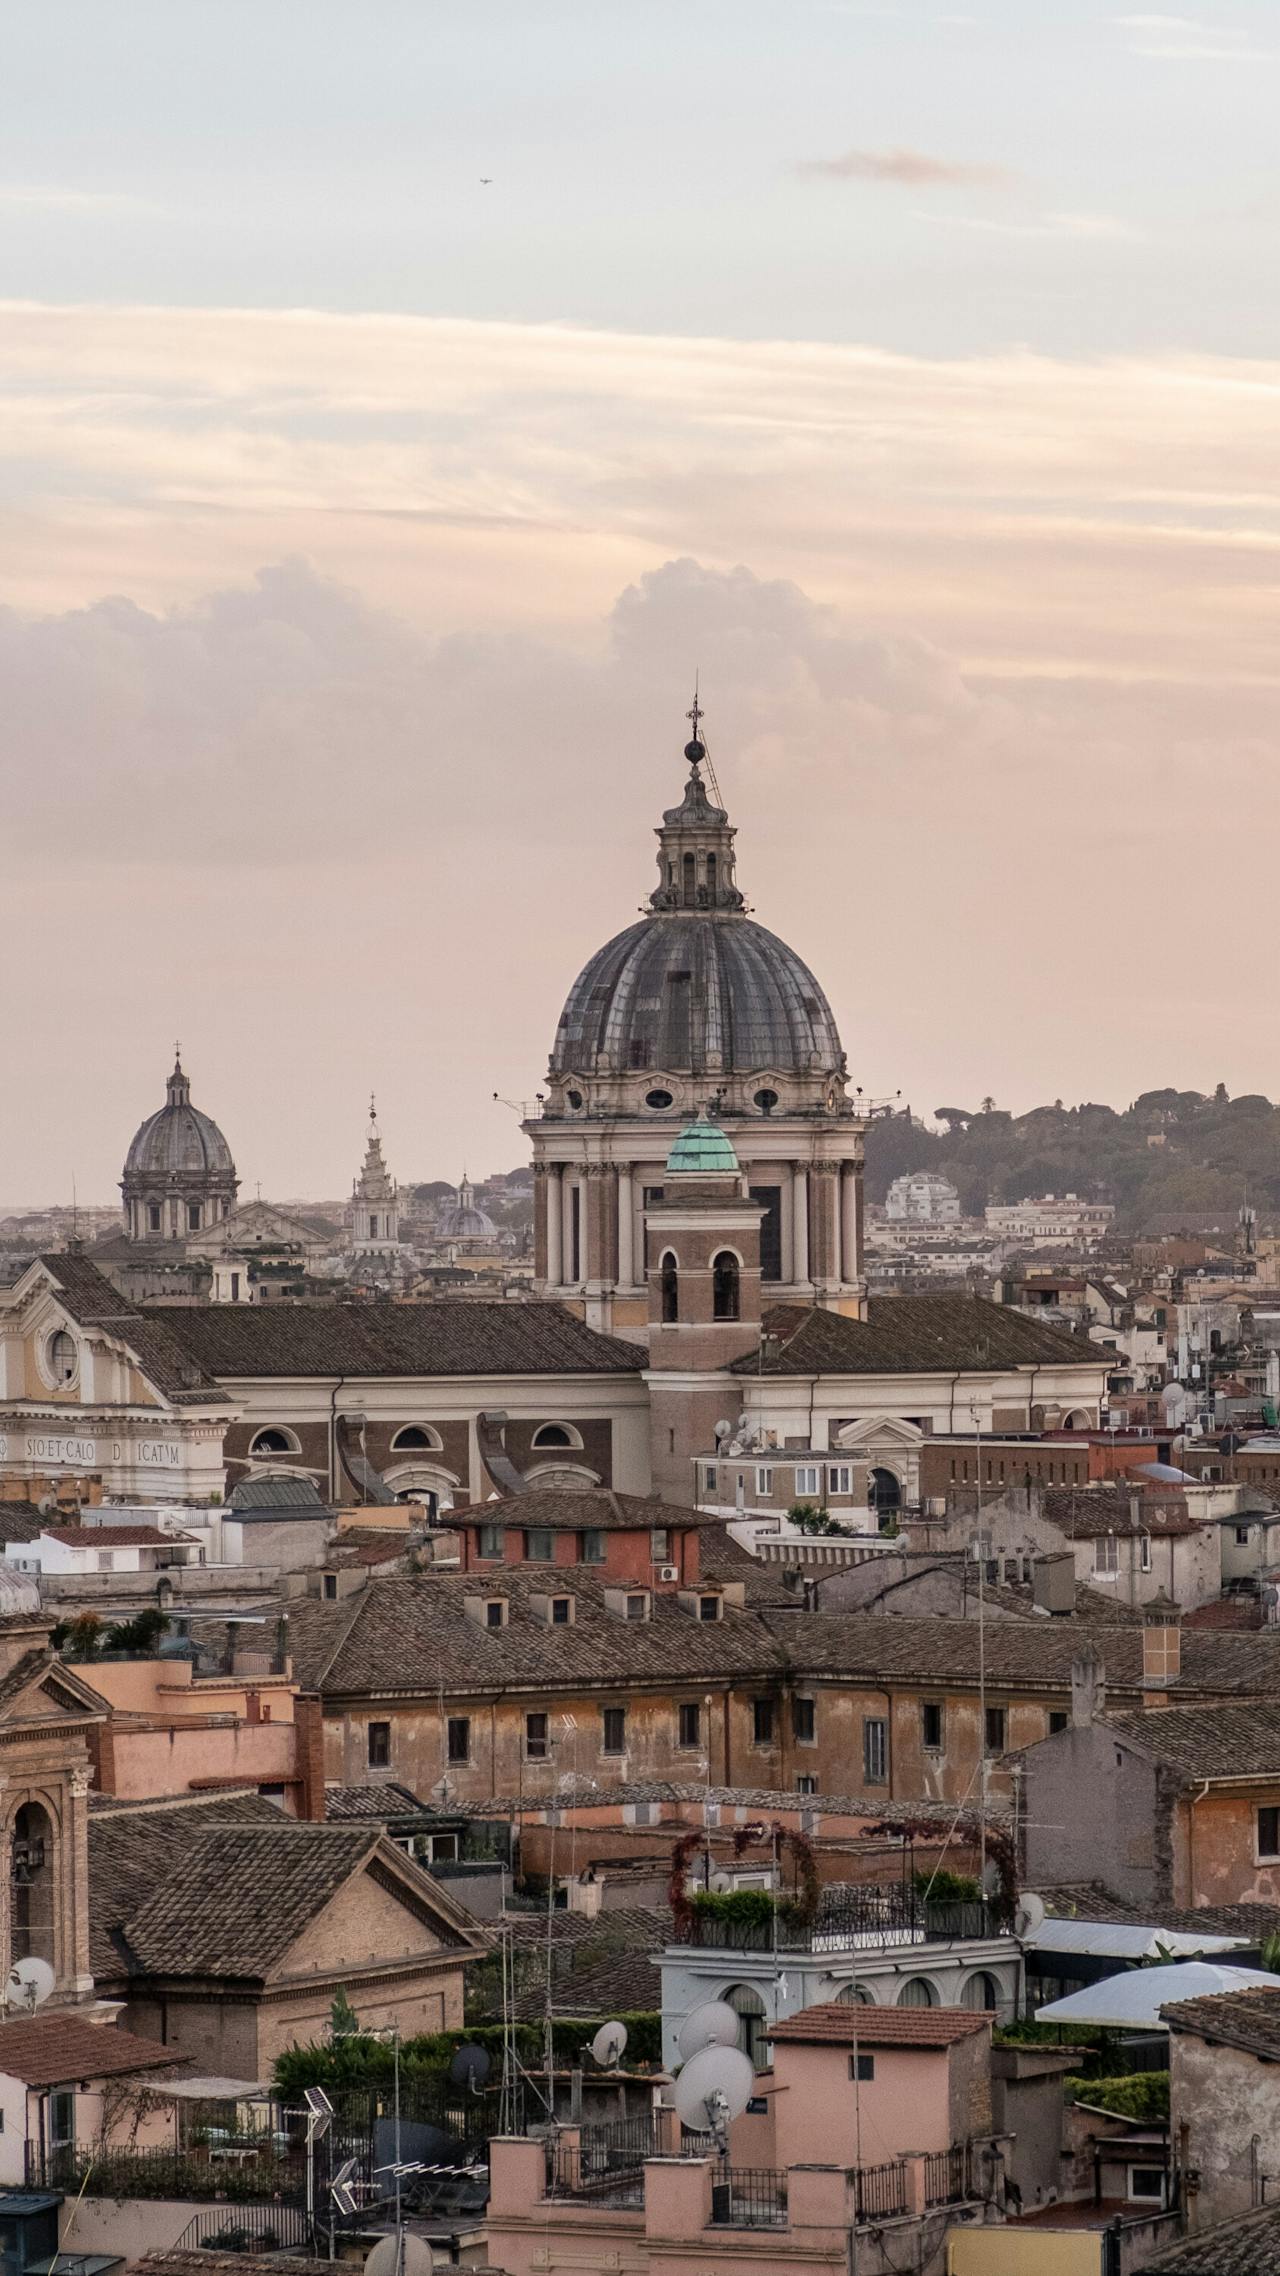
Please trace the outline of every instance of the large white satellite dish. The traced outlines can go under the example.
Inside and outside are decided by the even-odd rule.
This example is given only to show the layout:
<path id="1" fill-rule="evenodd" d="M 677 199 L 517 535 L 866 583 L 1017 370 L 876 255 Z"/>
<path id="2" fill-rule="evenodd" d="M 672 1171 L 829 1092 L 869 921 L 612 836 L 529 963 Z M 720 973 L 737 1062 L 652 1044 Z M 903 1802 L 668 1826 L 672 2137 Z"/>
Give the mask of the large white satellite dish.
<path id="1" fill-rule="evenodd" d="M 687 2062 L 707 2047 L 714 2045 L 732 2047 L 738 2044 L 740 2020 L 735 2010 L 722 2000 L 714 2000 L 702 2004 L 687 2015 L 680 2024 L 676 2036 L 676 2047 L 682 2061 Z"/>
<path id="2" fill-rule="evenodd" d="M 8 1981 L 8 2004 L 33 2010 L 45 2002 L 54 1990 L 56 1979 L 52 1966 L 42 1958 L 33 1956 L 21 1959 L 11 1969 Z"/>
<path id="3" fill-rule="evenodd" d="M 398 2236 L 394 2233 L 383 2236 L 373 2247 L 365 2262 L 365 2276 L 431 2276 L 436 2264 L 432 2248 L 428 2241 L 414 2232 L 404 2232 Z"/>
<path id="4" fill-rule="evenodd" d="M 591 2043 L 591 2051 L 594 2059 L 601 2068 L 612 2069 L 619 2063 L 627 2045 L 628 2035 L 626 2026 L 619 2021 L 608 2021 L 597 2031 Z"/>
<path id="5" fill-rule="evenodd" d="M 1046 1915 L 1046 1908 L 1042 1899 L 1031 1891 L 1021 1895 L 1014 1917 L 1013 1926 L 1015 1937 L 1022 1941 L 1032 1938 L 1043 1925 Z"/>
<path id="6" fill-rule="evenodd" d="M 741 2049 L 713 2044 L 704 2048 L 684 2065 L 674 2083 L 673 2103 L 683 2125 L 693 2131 L 722 2135 L 729 2122 L 744 2111 L 756 2081 L 752 2062 Z"/>

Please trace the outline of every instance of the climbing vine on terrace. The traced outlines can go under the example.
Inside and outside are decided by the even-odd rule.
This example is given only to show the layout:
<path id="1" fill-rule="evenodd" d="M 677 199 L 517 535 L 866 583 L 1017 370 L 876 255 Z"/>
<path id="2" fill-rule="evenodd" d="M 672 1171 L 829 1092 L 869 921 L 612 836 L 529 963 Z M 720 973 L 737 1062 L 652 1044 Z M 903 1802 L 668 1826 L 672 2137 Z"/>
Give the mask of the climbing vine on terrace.
<path id="1" fill-rule="evenodd" d="M 809 1839 L 800 1831 L 760 1820 L 736 1828 L 732 1853 L 738 1859 L 750 1848 L 769 1841 L 789 1851 L 795 1867 L 798 1887 L 794 1896 L 785 1900 L 789 1923 L 802 1928 L 811 1925 L 818 1912 L 820 1888 L 814 1851 Z M 688 1868 L 695 1854 L 706 1846 L 708 1837 L 702 1828 L 686 1832 L 673 1847 L 668 1892 L 676 1939 L 683 1942 L 692 1935 L 697 1915 L 697 1894 L 688 1887 Z"/>
<path id="2" fill-rule="evenodd" d="M 1011 1922 L 1017 1905 L 1017 1855 L 1012 1837 L 1001 1827 L 988 1822 L 985 1828 L 985 1853 L 998 1870 L 999 1886 L 991 1906 L 997 1918 L 1005 1925 Z M 905 1818 L 862 1827 L 862 1838 L 926 1843 L 936 1848 L 940 1839 L 937 1819 Z M 984 1837 L 977 1814 L 964 1811 L 950 1829 L 949 1839 L 958 1835 L 976 1848 L 982 1845 Z"/>

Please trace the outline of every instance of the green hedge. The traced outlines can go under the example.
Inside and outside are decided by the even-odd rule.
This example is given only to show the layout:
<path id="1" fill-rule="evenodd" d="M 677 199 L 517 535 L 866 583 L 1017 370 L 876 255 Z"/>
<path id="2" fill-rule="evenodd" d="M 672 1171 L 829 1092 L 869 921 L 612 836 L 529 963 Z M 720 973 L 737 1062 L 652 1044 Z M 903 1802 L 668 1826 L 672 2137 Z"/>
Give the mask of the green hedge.
<path id="1" fill-rule="evenodd" d="M 1162 2123 L 1168 2120 L 1170 2108 L 1170 2079 L 1167 2070 L 1125 2074 L 1101 2079 L 1091 2079 L 1082 2075 L 1068 2074 L 1063 2081 L 1064 2091 L 1073 2098 L 1115 2115 L 1145 2123 Z"/>
<path id="2" fill-rule="evenodd" d="M 294 2097 L 309 2086 L 321 2086 L 330 2091 L 390 2087 L 394 2076 L 394 2047 L 381 2040 L 360 2036 L 292 2046 L 277 2058 L 274 2074 L 277 2089 Z M 456 2031 L 421 2035 L 403 2040 L 399 2059 L 403 2086 L 445 2084 L 454 2054 L 462 2044 L 478 2044 L 491 2054 L 495 2078 L 501 2071 L 504 2033 L 501 2025 L 489 2024 Z M 628 2030 L 626 2066 L 661 2066 L 661 2014 L 657 2011 L 623 2012 L 615 2018 L 557 2019 L 553 2027 L 554 2054 L 559 2065 L 577 2064 L 604 2020 L 621 2020 Z M 543 2029 L 541 2023 L 518 2023 L 514 2030 L 515 2051 L 526 2068 L 538 2069 L 543 2061 Z"/>

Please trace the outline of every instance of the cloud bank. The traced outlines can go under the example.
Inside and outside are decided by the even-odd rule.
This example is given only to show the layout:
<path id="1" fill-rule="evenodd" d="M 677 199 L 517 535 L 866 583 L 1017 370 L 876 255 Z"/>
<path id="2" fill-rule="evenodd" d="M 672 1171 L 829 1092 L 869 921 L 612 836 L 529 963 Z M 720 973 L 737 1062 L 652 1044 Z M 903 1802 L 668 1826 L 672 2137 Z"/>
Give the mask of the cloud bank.
<path id="1" fill-rule="evenodd" d="M 802 177 L 883 182 L 913 187 L 928 186 L 1001 187 L 1017 178 L 1011 171 L 998 165 L 955 161 L 908 149 L 873 151 L 853 149 L 837 157 L 800 161 L 793 170 Z"/>

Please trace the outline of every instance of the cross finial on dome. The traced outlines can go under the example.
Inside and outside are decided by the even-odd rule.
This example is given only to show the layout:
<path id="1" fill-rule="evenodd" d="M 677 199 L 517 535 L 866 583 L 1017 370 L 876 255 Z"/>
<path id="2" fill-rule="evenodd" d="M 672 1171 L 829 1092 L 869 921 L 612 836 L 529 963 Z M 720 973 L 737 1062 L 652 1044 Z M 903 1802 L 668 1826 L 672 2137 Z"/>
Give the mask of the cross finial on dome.
<path id="1" fill-rule="evenodd" d="M 692 722 L 693 733 L 692 738 L 685 748 L 685 756 L 696 769 L 706 757 L 705 747 L 700 734 L 700 723 L 704 713 L 699 701 L 699 674 L 695 672 L 694 702 L 685 716 Z"/>
<path id="2" fill-rule="evenodd" d="M 371 1092 L 370 1096 L 369 1117 L 371 1123 L 376 1123 L 376 1095 Z"/>

